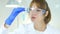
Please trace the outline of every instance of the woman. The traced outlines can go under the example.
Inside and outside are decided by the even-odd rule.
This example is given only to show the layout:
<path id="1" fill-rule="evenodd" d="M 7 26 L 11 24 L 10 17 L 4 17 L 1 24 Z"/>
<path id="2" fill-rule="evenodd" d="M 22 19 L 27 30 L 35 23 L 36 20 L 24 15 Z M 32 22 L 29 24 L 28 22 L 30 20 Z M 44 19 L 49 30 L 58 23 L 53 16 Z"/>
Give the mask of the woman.
<path id="1" fill-rule="evenodd" d="M 20 25 L 18 29 L 16 30 L 15 31 L 13 34 L 60 34 L 57 30 L 53 29 L 50 25 L 49 27 L 49 24 L 48 24 L 51 19 L 51 15 L 50 10 L 46 1 L 44 0 L 32 0 L 31 5 L 30 3 L 29 13 L 32 23 Z"/>
<path id="2" fill-rule="evenodd" d="M 30 17 L 34 25 L 33 25 L 35 32 L 36 33 L 32 32 L 35 34 L 41 34 L 39 33 L 44 34 L 58 34 L 60 33 L 56 30 L 55 30 L 50 26 L 48 24 L 51 19 L 51 13 L 47 3 L 45 0 L 33 0 L 30 5 L 29 11 Z"/>
<path id="3" fill-rule="evenodd" d="M 25 34 L 60 34 L 59 31 L 58 31 L 54 29 L 48 24 L 51 19 L 51 15 L 50 10 L 46 1 L 44 0 L 32 0 L 31 4 L 30 5 L 29 12 L 28 12 L 30 16 L 32 23 L 20 25 L 19 29 L 18 30 L 20 31 L 16 31 L 16 33 Z"/>
<path id="4" fill-rule="evenodd" d="M 39 31 L 45 31 L 45 30 L 47 27 L 48 22 L 51 20 L 51 15 L 50 10 L 46 1 L 44 0 L 33 0 L 30 5 L 29 11 L 30 10 L 29 14 L 30 14 L 32 22 L 34 22 L 34 28 Z"/>
<path id="5" fill-rule="evenodd" d="M 34 30 L 37 30 L 35 32 L 36 34 L 40 34 L 40 33 L 43 34 L 59 34 L 59 32 L 55 30 L 50 26 L 48 25 L 50 24 L 48 24 L 51 19 L 51 13 L 47 3 L 45 0 L 33 0 L 30 5 L 29 11 L 31 11 L 29 13 L 32 21 L 34 24 Z M 36 32 L 38 31 L 38 33 L 37 33 Z"/>

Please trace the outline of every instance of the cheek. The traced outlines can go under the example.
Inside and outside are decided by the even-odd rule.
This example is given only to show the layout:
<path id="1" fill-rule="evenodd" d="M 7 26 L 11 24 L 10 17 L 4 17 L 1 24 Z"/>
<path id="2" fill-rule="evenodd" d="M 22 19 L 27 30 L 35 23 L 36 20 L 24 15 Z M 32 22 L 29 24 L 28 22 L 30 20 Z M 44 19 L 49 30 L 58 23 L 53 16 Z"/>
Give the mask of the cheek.
<path id="1" fill-rule="evenodd" d="M 30 17 L 37 17 L 37 14 L 33 12 L 28 13 L 30 14 Z"/>
<path id="2" fill-rule="evenodd" d="M 29 13 L 30 18 L 33 16 L 31 15 L 33 14 Z"/>
<path id="3" fill-rule="evenodd" d="M 32 20 L 34 23 L 41 22 L 43 20 L 42 16 L 37 16 L 36 19 Z"/>
<path id="4" fill-rule="evenodd" d="M 38 20 L 43 20 L 44 18 L 44 16 L 42 15 L 37 15 L 37 16 L 36 20 L 40 21 Z"/>

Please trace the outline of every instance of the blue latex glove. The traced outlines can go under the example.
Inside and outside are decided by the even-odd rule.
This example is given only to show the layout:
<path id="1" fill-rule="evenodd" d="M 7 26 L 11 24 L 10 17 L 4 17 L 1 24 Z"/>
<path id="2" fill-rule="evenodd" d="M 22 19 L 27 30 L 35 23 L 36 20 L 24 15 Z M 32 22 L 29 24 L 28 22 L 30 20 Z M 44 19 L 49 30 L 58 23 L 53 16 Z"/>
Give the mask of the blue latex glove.
<path id="1" fill-rule="evenodd" d="M 6 19 L 5 24 L 10 25 L 11 25 L 14 20 L 18 14 L 26 10 L 24 9 L 26 8 L 19 7 L 18 8 L 14 8 L 12 12 L 8 18 Z"/>

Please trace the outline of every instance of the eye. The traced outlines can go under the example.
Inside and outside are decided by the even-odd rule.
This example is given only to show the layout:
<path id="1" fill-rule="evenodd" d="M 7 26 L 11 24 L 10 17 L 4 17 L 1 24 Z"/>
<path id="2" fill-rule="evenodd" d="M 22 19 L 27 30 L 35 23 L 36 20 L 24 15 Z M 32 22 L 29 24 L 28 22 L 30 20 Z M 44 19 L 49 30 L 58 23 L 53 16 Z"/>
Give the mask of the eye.
<path id="1" fill-rule="evenodd" d="M 29 11 L 31 11 L 31 8 L 29 8 Z"/>
<path id="2" fill-rule="evenodd" d="M 35 11 L 40 12 L 42 11 L 38 9 Z"/>

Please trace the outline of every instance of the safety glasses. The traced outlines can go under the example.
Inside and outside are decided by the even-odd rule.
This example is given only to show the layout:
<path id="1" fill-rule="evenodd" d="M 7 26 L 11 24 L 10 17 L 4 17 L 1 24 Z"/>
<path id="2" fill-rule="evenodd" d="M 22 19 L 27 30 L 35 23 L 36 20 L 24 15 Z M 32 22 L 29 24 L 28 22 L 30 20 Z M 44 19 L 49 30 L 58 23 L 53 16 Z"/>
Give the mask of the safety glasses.
<path id="1" fill-rule="evenodd" d="M 45 14 L 46 12 L 46 10 L 45 9 L 37 8 L 30 8 L 29 7 L 28 12 L 34 12 L 38 14 L 40 13 Z"/>

